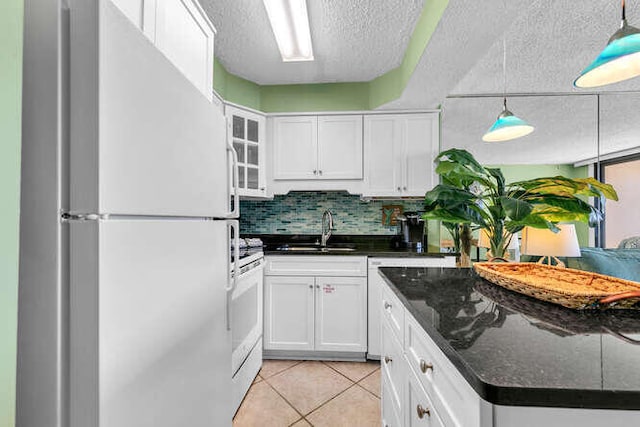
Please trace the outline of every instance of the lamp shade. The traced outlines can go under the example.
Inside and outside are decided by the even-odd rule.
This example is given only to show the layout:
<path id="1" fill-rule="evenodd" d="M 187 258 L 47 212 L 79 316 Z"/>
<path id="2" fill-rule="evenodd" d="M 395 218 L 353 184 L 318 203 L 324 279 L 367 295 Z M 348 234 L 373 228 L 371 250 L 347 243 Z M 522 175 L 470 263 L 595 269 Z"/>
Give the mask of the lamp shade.
<path id="1" fill-rule="evenodd" d="M 627 26 L 625 21 L 622 28 L 615 33 L 610 39 L 608 44 L 600 54 L 588 67 L 583 70 L 578 78 L 574 82 L 574 86 L 584 88 L 596 87 L 623 81 L 640 75 L 640 30 L 630 26 Z"/>
<path id="2" fill-rule="evenodd" d="M 548 229 L 541 229 L 525 227 L 522 233 L 522 253 L 530 255 L 550 256 L 577 257 L 581 255 L 574 224 L 559 224 L 560 231 L 556 233 Z"/>
<path id="3" fill-rule="evenodd" d="M 491 246 L 490 240 L 486 230 L 482 228 L 479 233 L 478 244 L 477 242 L 477 247 L 482 248 L 490 248 Z M 508 249 L 519 249 L 519 240 L 517 234 L 514 234 L 511 239 Z"/>
<path id="4" fill-rule="evenodd" d="M 518 117 L 514 115 L 509 110 L 505 109 L 498 117 L 497 119 L 487 132 L 483 135 L 482 140 L 486 142 L 500 142 L 515 139 L 529 134 L 534 131 L 534 127 Z"/>
<path id="5" fill-rule="evenodd" d="M 478 244 L 477 242 L 477 247 L 482 248 L 489 248 L 491 247 L 489 237 L 485 229 L 481 229 L 479 233 Z"/>

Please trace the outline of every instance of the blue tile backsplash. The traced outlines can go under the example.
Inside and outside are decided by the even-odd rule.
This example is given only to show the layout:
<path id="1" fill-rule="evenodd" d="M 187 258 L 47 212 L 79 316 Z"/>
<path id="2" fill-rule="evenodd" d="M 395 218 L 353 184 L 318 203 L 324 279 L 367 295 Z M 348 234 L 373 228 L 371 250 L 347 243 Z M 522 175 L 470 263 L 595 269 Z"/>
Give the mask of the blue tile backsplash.
<path id="1" fill-rule="evenodd" d="M 382 205 L 402 205 L 405 211 L 417 211 L 422 209 L 423 200 L 398 200 L 394 201 L 386 200 L 361 201 L 359 196 L 349 194 L 345 192 L 291 192 L 286 195 L 276 195 L 273 200 L 242 200 L 240 206 L 240 226 L 242 234 L 321 234 L 321 218 L 325 209 L 330 209 L 334 218 L 335 234 L 374 235 L 392 235 L 398 233 L 398 226 L 382 226 Z"/>

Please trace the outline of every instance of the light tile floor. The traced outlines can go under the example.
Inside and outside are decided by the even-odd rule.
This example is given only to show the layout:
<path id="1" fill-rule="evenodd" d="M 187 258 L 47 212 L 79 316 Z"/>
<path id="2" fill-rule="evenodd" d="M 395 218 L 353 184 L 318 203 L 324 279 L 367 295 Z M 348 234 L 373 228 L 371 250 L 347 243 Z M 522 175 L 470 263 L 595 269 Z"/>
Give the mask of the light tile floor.
<path id="1" fill-rule="evenodd" d="M 380 362 L 334 362 L 265 360 L 262 368 L 241 405 L 233 421 L 234 427 L 302 427 L 306 426 L 357 427 L 381 426 L 380 403 Z"/>

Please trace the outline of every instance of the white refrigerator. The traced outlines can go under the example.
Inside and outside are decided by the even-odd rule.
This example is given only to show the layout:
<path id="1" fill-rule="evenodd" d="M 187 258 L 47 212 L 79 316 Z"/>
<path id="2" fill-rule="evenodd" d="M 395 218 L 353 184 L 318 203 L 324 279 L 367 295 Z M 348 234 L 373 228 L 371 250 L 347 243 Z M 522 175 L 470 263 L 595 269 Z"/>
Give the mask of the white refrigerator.
<path id="1" fill-rule="evenodd" d="M 230 231 L 237 228 L 237 200 L 232 205 L 228 179 L 233 162 L 227 147 L 225 117 L 109 0 L 77 0 L 69 2 L 68 33 L 63 30 L 62 43 L 68 43 L 67 61 L 61 114 L 68 113 L 69 146 L 62 145 L 63 186 L 60 196 L 68 207 L 61 212 L 61 229 L 67 240 L 60 251 L 62 275 L 68 282 L 68 315 L 61 328 L 69 327 L 61 344 L 66 345 L 61 404 L 71 427 L 206 427 L 231 425 L 231 350 L 228 305 L 231 282 Z"/>

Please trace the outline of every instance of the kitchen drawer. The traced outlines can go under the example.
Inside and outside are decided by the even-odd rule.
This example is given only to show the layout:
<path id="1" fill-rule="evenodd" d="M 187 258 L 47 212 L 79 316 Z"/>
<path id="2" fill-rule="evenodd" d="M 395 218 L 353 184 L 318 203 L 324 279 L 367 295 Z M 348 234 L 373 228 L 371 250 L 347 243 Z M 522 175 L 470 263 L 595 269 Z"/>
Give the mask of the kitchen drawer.
<path id="1" fill-rule="evenodd" d="M 270 276 L 323 276 L 346 277 L 367 277 L 367 257 L 361 256 L 345 256 L 323 255 L 318 256 L 308 255 L 274 255 L 276 256 L 266 256 L 265 275 Z"/>
<path id="2" fill-rule="evenodd" d="M 390 396 L 394 406 L 398 414 L 402 416 L 402 403 L 404 399 L 402 394 L 405 374 L 406 365 L 404 361 L 402 345 L 398 341 L 395 335 L 392 331 L 388 322 L 385 319 L 382 323 L 382 329 L 381 362 L 382 376 L 386 376 L 389 382 Z M 385 399 L 389 398 L 385 395 Z"/>
<path id="3" fill-rule="evenodd" d="M 403 409 L 405 413 L 405 425 L 408 427 L 449 427 L 454 425 L 447 423 L 445 424 L 439 415 L 431 400 L 414 373 L 411 369 L 407 369 L 405 386 L 406 386 L 405 402 L 407 406 Z"/>
<path id="4" fill-rule="evenodd" d="M 398 298 L 388 286 L 384 285 L 382 288 L 382 298 L 381 302 L 382 318 L 383 320 L 388 322 L 395 336 L 403 347 L 404 343 L 404 332 L 405 310 L 402 304 Z"/>
<path id="5" fill-rule="evenodd" d="M 392 397 L 392 389 L 387 375 L 383 374 L 381 377 L 382 401 L 382 427 L 402 427 L 403 425 L 402 419 L 399 414 L 395 406 Z"/>
<path id="6" fill-rule="evenodd" d="M 470 386 L 457 370 L 411 315 L 407 314 L 405 320 L 405 352 L 409 369 L 417 378 L 428 394 L 437 411 L 447 426 L 480 426 L 480 399 Z"/>

